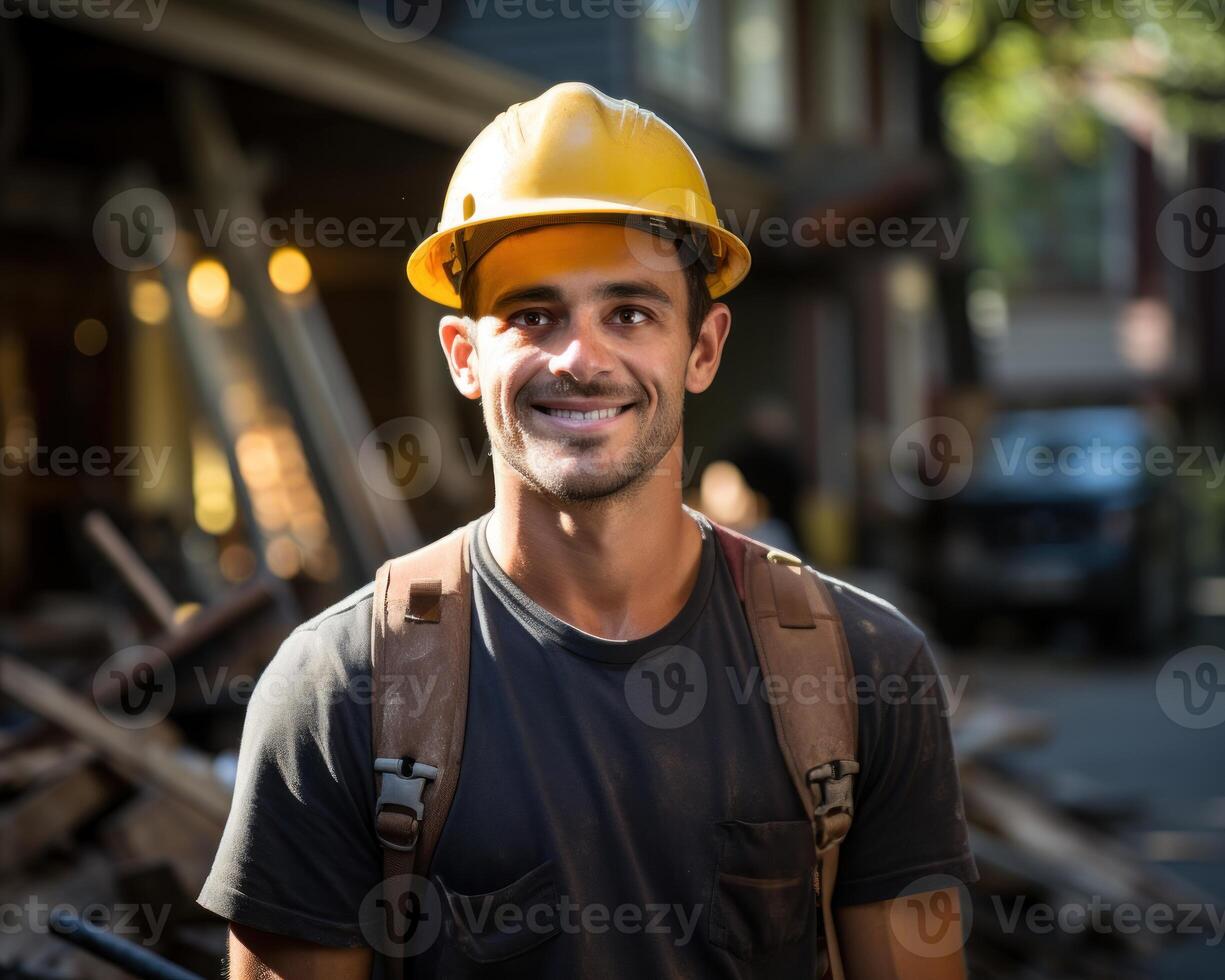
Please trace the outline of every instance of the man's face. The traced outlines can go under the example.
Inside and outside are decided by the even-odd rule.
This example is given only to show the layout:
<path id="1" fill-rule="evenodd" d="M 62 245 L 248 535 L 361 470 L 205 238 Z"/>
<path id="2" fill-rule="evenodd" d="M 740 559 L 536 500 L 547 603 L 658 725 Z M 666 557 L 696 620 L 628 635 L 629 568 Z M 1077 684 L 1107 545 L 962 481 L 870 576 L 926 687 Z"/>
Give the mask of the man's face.
<path id="1" fill-rule="evenodd" d="M 579 224 L 547 227 L 514 234 L 487 251 L 478 264 L 474 337 L 475 374 L 491 442 L 503 459 L 532 487 L 567 502 L 603 499 L 641 484 L 680 437 L 683 401 L 692 346 L 687 326 L 686 281 L 679 261 L 659 261 L 656 243 L 634 240 L 648 233 L 611 225 Z M 634 256 L 653 254 L 649 268 Z"/>

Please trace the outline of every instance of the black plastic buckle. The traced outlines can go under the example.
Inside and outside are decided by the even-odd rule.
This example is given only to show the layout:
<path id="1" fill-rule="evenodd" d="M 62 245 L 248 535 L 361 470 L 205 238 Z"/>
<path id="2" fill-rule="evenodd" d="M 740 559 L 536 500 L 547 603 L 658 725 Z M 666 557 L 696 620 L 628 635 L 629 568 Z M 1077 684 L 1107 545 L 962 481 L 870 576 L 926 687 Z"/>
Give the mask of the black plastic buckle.
<path id="1" fill-rule="evenodd" d="M 438 768 L 406 758 L 377 758 L 374 764 L 375 771 L 382 774 L 379 794 L 374 815 L 376 837 L 383 846 L 394 850 L 407 852 L 415 849 L 423 817 L 423 806 L 422 797 L 426 780 L 434 781 L 438 776 Z M 410 811 L 414 816 L 412 835 L 406 844 L 399 844 L 387 839 L 379 830 L 378 819 L 386 806 L 393 806 Z M 409 775 L 403 774 L 406 763 L 409 767 Z"/>

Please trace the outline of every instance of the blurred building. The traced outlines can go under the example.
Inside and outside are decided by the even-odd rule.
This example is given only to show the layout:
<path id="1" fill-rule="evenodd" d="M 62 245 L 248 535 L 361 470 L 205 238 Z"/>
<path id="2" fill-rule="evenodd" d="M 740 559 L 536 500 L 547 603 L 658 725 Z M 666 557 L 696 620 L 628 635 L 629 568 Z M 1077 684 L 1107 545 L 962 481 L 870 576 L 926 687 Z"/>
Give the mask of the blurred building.
<path id="1" fill-rule="evenodd" d="M 173 2 L 148 23 L 138 17 L 9 18 L 0 27 L 4 72 L 0 269 L 6 446 L 169 446 L 171 461 L 154 487 L 135 479 L 25 476 L 3 481 L 7 595 L 72 578 L 62 561 L 82 510 L 97 505 L 161 533 L 141 532 L 188 594 L 208 594 L 261 568 L 336 593 L 361 583 L 383 555 L 445 530 L 490 501 L 480 417 L 451 390 L 435 349 L 436 310 L 408 289 L 402 262 L 436 217 L 456 155 L 495 113 L 561 79 L 581 79 L 655 109 L 692 141 L 726 221 L 752 243 L 755 271 L 732 299 L 737 321 L 715 397 L 692 399 L 687 418 L 694 472 L 736 443 L 742 421 L 765 394 L 792 415 L 799 478 L 797 520 L 806 546 L 834 565 L 855 558 L 879 523 L 876 487 L 863 485 L 881 435 L 925 413 L 935 391 L 970 373 L 960 297 L 962 239 L 940 239 L 939 218 L 954 229 L 962 219 L 955 180 L 939 142 L 934 72 L 914 41 L 892 28 L 886 4 L 716 2 L 641 6 L 636 17 L 508 16 L 499 5 L 447 4 L 429 35 L 401 44 L 387 39 L 378 6 L 320 2 Z M 436 487 L 409 502 L 384 499 L 361 478 L 351 450 L 375 425 L 404 416 L 428 417 L 445 449 Z M 176 231 L 172 258 L 150 269 L 122 269 L 95 239 L 101 206 L 136 187 L 165 196 Z M 289 287 L 266 274 L 276 243 L 234 234 L 268 217 L 301 255 L 283 257 L 306 281 Z"/>

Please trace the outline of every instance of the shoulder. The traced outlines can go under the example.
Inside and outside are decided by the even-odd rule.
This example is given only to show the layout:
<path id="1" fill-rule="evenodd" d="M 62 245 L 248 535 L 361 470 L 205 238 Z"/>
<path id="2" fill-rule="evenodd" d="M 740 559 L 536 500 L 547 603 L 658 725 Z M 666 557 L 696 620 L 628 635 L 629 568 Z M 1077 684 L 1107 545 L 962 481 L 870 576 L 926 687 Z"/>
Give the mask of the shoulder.
<path id="1" fill-rule="evenodd" d="M 854 674 L 879 678 L 888 675 L 903 674 L 917 659 L 930 654 L 923 632 L 891 603 L 858 587 L 820 571 L 804 562 L 806 572 L 818 576 L 830 593 L 846 636 Z M 725 562 L 738 590 L 740 570 L 732 567 L 743 550 L 728 542 L 735 542 L 767 552 L 780 550 L 766 542 L 720 525 L 694 510 L 700 522 L 708 524 L 722 541 Z M 799 565 L 802 561 L 792 554 L 791 561 Z"/>
<path id="2" fill-rule="evenodd" d="M 375 583 L 371 582 L 301 624 L 294 630 L 294 634 L 312 632 L 330 635 L 349 632 L 363 624 L 369 629 Z"/>
<path id="3" fill-rule="evenodd" d="M 277 703 L 284 703 L 282 695 L 292 691 L 291 702 L 334 700 L 342 692 L 353 692 L 354 686 L 368 682 L 370 671 L 370 635 L 374 585 L 370 583 L 299 625 L 286 638 L 262 674 L 254 694 L 252 706 L 271 699 Z"/>
<path id="4" fill-rule="evenodd" d="M 904 673 L 927 648 L 924 633 L 891 603 L 849 583 L 818 571 L 832 597 L 844 629 L 855 673 L 877 677 Z"/>

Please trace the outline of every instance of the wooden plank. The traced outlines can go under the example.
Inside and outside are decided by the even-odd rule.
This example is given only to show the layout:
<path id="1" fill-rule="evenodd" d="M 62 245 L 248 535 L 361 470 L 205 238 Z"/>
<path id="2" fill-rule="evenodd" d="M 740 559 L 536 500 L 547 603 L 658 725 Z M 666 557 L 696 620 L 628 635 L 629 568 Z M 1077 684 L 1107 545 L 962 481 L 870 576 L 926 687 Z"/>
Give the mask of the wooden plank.
<path id="1" fill-rule="evenodd" d="M 9 874 L 37 859 L 51 846 L 66 839 L 77 826 L 97 813 L 114 800 L 123 789 L 121 780 L 81 759 L 75 759 L 72 765 L 61 767 L 51 778 L 47 778 L 8 805 L 0 809 L 0 874 Z"/>
<path id="2" fill-rule="evenodd" d="M 136 668 L 146 660 L 142 650 L 147 647 L 158 649 L 171 663 L 204 645 L 263 610 L 276 599 L 277 586 L 262 579 L 256 579 L 237 588 L 198 612 L 183 623 L 156 636 L 147 643 L 131 648 L 127 657 L 114 657 L 110 662 L 111 669 L 129 677 Z M 112 703 L 118 698 L 121 687 L 119 678 L 109 673 L 105 678 L 97 680 L 92 689 L 93 696 L 102 704 Z"/>
<path id="3" fill-rule="evenodd" d="M 20 792 L 31 784 L 43 778 L 49 778 L 66 764 L 93 758 L 93 750 L 81 743 L 71 742 L 66 744 L 43 745 L 27 748 L 15 749 L 5 754 L 4 748 L 0 746 L 0 789 L 9 793 Z"/>
<path id="4" fill-rule="evenodd" d="M 89 700 L 69 690 L 45 673 L 11 656 L 2 656 L 0 660 L 0 690 L 15 701 L 92 746 L 125 778 L 149 783 L 166 793 L 189 804 L 222 827 L 229 812 L 230 793 L 213 775 L 205 760 L 199 768 L 185 765 L 180 751 L 172 752 L 145 731 L 138 732 L 120 728 L 105 718 Z"/>
<path id="5" fill-rule="evenodd" d="M 86 535 L 112 565 L 133 592 L 165 630 L 175 630 L 177 604 L 141 557 L 104 512 L 95 510 L 88 513 L 84 519 L 83 526 Z"/>
<path id="6" fill-rule="evenodd" d="M 1016 709 L 1002 705 L 986 703 L 966 703 L 958 713 L 952 727 L 957 760 L 962 765 L 999 751 L 1042 744 L 1049 739 L 1052 729 L 1049 719 L 1041 713 Z"/>
<path id="7" fill-rule="evenodd" d="M 1180 877 L 1146 864 L 1135 849 L 1126 847 L 1118 839 L 1094 831 L 1069 819 L 1042 799 L 994 773 L 976 768 L 963 772 L 962 785 L 967 817 L 971 824 L 992 830 L 1016 847 L 1047 864 L 1064 868 L 1070 884 L 1090 895 L 1098 895 L 1111 902 L 1135 901 L 1142 906 L 1156 901 L 1171 905 L 1211 902 L 1211 897 Z"/>
<path id="8" fill-rule="evenodd" d="M 100 838 L 114 857 L 125 864 L 146 866 L 164 863 L 171 866 L 182 890 L 191 898 L 198 894 L 209 871 L 220 840 L 220 832 L 216 825 L 182 802 L 150 789 L 124 806 L 116 813 L 108 816 L 100 832 Z"/>

